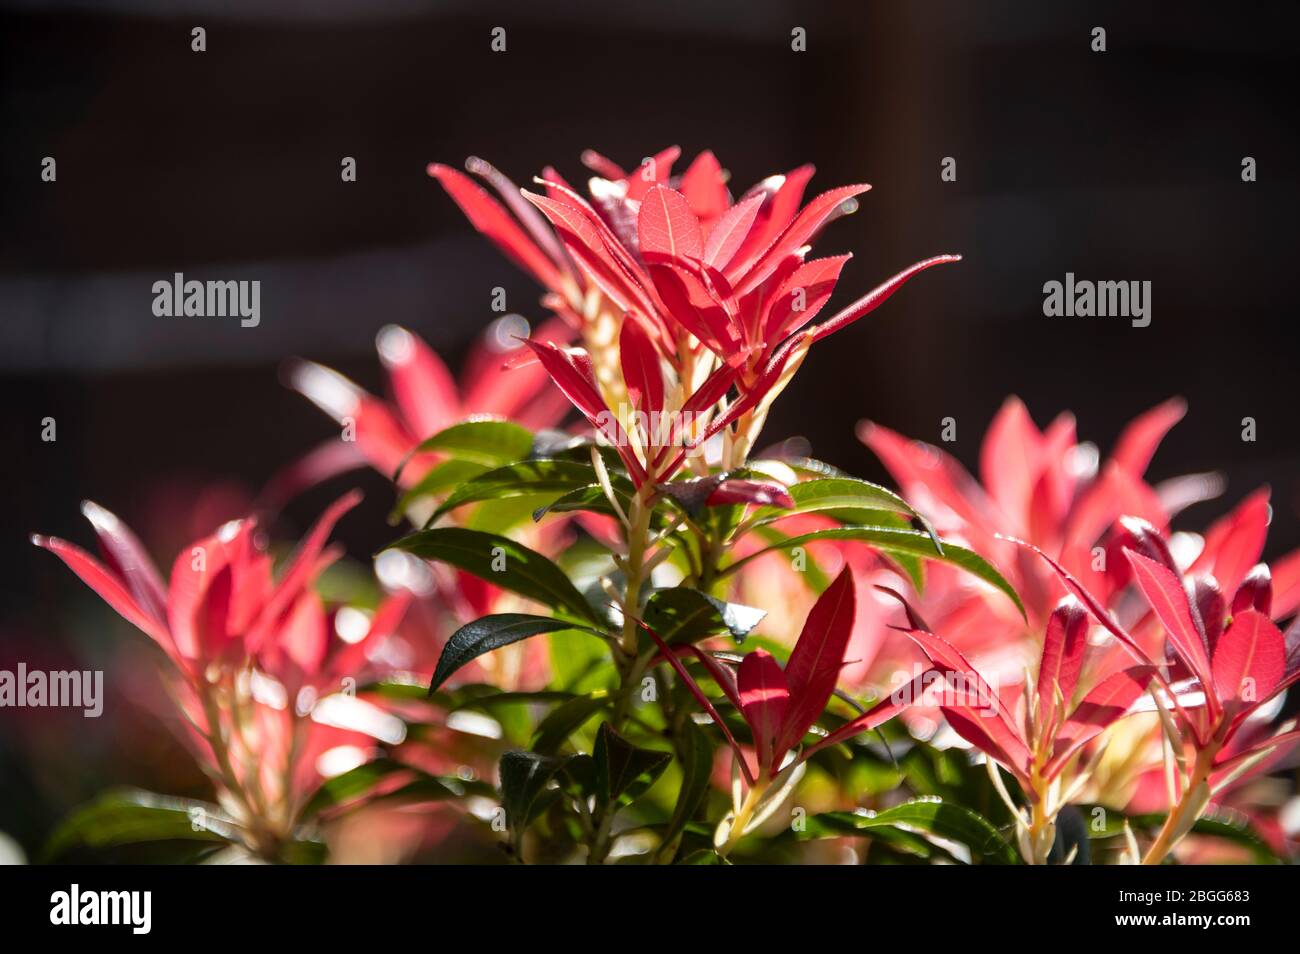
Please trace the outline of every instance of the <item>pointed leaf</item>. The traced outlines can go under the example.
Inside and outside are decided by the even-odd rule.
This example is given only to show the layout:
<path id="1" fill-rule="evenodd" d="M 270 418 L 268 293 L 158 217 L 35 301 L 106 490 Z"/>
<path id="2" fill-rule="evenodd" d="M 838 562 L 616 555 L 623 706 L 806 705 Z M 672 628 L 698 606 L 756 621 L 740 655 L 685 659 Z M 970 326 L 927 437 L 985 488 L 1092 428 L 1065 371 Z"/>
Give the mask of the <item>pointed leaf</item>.
<path id="1" fill-rule="evenodd" d="M 444 646 L 432 677 L 428 693 L 432 694 L 456 671 L 474 659 L 488 652 L 539 634 L 573 630 L 596 633 L 584 627 L 576 627 L 573 623 L 546 617 L 515 613 L 488 615 L 463 626 L 452 635 Z"/>
<path id="2" fill-rule="evenodd" d="M 607 722 L 600 726 L 593 753 L 598 803 L 605 805 L 615 802 L 628 804 L 650 787 L 672 760 L 671 753 L 636 747 L 616 732 Z"/>
<path id="3" fill-rule="evenodd" d="M 600 617 L 564 573 L 546 557 L 506 537 L 465 528 L 445 527 L 415 532 L 389 545 L 389 549 L 399 549 L 425 559 L 445 562 L 495 585 L 570 614 L 576 618 L 600 624 Z"/>

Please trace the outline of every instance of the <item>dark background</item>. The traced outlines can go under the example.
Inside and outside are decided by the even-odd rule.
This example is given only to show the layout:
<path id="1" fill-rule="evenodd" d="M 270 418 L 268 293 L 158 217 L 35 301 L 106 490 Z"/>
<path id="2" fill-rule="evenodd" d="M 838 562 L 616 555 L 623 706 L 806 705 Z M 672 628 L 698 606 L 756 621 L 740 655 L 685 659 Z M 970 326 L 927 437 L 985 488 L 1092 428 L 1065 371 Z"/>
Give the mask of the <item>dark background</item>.
<path id="1" fill-rule="evenodd" d="M 102 3 L 0 3 L 0 399 L 3 445 L 0 638 L 77 658 L 94 637 L 64 637 L 71 616 L 103 623 L 104 608 L 59 562 L 25 543 L 31 530 L 90 540 L 76 503 L 90 496 L 122 515 L 168 560 L 186 533 L 165 519 L 212 482 L 249 491 L 336 429 L 277 379 L 282 360 L 296 354 L 333 365 L 374 391 L 383 386 L 372 337 L 384 323 L 399 322 L 420 333 L 454 365 L 491 316 L 490 289 L 505 286 L 511 310 L 539 319 L 536 288 L 475 233 L 423 168 L 481 154 L 523 184 L 547 162 L 581 182 L 580 150 L 592 146 L 628 167 L 668 144 L 715 150 L 738 188 L 809 160 L 819 166 L 814 188 L 871 181 L 859 211 L 828 229 L 819 253 L 854 252 L 841 283 L 841 305 L 917 258 L 961 251 L 964 263 L 925 274 L 873 317 L 815 350 L 773 414 L 766 436 L 806 435 L 816 455 L 870 478 L 886 475 L 852 433 L 863 416 L 934 442 L 944 416 L 958 418 L 957 456 L 974 469 L 980 435 L 1006 394 L 1020 394 L 1041 426 L 1064 408 L 1077 413 L 1081 435 L 1107 448 L 1129 417 L 1176 393 L 1191 407 L 1154 462 L 1153 479 L 1218 468 L 1229 478 L 1226 498 L 1191 510 L 1182 525 L 1198 528 L 1261 482 L 1275 488 L 1270 557 L 1300 544 L 1300 425 L 1294 412 L 1291 335 L 1298 278 L 1291 241 L 1297 210 L 1294 19 L 1287 5 L 795 2 L 791 0 L 497 3 L 336 0 L 321 3 L 112 0 Z M 192 278 L 261 279 L 262 325 L 153 317 L 151 285 L 178 270 Z M 1070 270 L 1080 278 L 1152 281 L 1153 324 L 1138 330 L 1121 320 L 1043 318 L 1042 285 Z M 40 830 L 59 805 L 17 807 L 22 795 L 51 788 L 0 737 L 0 831 Z M 340 535 L 360 557 L 387 540 L 391 492 L 377 475 L 359 476 L 369 498 Z M 335 481 L 292 506 L 281 529 L 291 535 L 349 481 Z M 48 744 L 75 747 L 108 730 L 52 721 Z M 489 51 L 491 27 L 507 28 L 507 53 Z M 357 158 L 358 182 L 340 182 L 341 157 Z M 808 52 L 790 51 L 791 27 L 808 29 Z M 41 158 L 57 158 L 58 182 L 40 182 Z M 207 53 L 190 51 L 191 27 L 207 28 Z M 943 156 L 957 158 L 957 183 L 939 181 Z M 1090 51 L 1092 27 L 1107 28 L 1108 52 Z M 1241 158 L 1257 158 L 1258 182 L 1241 182 Z M 57 419 L 58 442 L 40 441 L 43 417 Z M 1240 440 L 1244 416 L 1258 420 L 1258 442 Z M 77 780 L 54 787 L 74 799 Z"/>

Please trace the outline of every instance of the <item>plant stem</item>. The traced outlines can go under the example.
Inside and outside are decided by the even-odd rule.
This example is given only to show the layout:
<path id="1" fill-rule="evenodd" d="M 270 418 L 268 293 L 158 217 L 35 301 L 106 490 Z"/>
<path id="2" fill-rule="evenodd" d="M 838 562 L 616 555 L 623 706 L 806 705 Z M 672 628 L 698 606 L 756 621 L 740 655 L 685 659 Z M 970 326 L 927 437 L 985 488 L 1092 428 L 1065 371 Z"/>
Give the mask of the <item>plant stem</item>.
<path id="1" fill-rule="evenodd" d="M 744 836 L 745 830 L 768 788 L 770 780 L 761 777 L 748 792 L 732 823 L 727 839 L 717 852 L 722 858 L 726 858 L 734 846 Z"/>
<path id="2" fill-rule="evenodd" d="M 1198 819 L 1208 802 L 1210 794 L 1208 780 L 1218 746 L 1212 745 L 1199 752 L 1190 778 L 1179 801 L 1171 810 L 1155 839 L 1142 860 L 1142 865 L 1159 865 Z"/>

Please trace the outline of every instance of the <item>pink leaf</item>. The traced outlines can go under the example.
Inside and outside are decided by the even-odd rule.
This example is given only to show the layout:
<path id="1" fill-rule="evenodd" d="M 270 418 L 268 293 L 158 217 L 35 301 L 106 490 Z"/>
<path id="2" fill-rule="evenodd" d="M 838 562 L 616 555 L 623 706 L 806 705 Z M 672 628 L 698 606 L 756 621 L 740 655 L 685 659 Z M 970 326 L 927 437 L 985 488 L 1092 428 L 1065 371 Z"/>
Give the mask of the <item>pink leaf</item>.
<path id="1" fill-rule="evenodd" d="M 1112 460 L 1132 476 L 1141 477 L 1145 472 L 1159 444 L 1167 433 L 1186 413 L 1186 402 L 1179 398 L 1173 398 L 1144 413 L 1130 423 L 1122 433 L 1112 455 Z"/>
<path id="2" fill-rule="evenodd" d="M 1046 462 L 1043 458 L 1043 436 L 1033 422 L 1024 404 L 1017 397 L 1010 397 L 1004 403 L 989 427 L 981 447 L 980 472 L 985 489 L 1003 512 L 1027 530 L 1032 491 Z"/>
<path id="3" fill-rule="evenodd" d="M 1058 716 L 1056 697 L 1058 690 L 1065 707 L 1070 707 L 1078 681 L 1087 644 L 1089 617 L 1081 604 L 1074 597 L 1065 597 L 1051 613 L 1047 625 L 1037 683 L 1038 707 L 1037 721 L 1040 726 L 1052 726 Z"/>
<path id="4" fill-rule="evenodd" d="M 1206 638 L 1181 580 L 1168 568 L 1132 550 L 1124 550 L 1134 572 L 1134 579 L 1153 609 L 1183 661 L 1208 691 L 1212 685 Z"/>
<path id="5" fill-rule="evenodd" d="M 664 404 L 664 380 L 659 356 L 646 332 L 635 320 L 625 319 L 620 333 L 619 350 L 623 376 L 630 398 L 639 409 L 648 413 L 662 411 Z"/>
<path id="6" fill-rule="evenodd" d="M 702 223 L 710 224 L 718 221 L 728 211 L 729 199 L 725 179 L 718 160 L 711 151 L 707 150 L 699 154 L 682 175 L 680 184 L 682 193 L 688 201 L 693 212 Z"/>
<path id="7" fill-rule="evenodd" d="M 157 642 L 174 661 L 178 659 L 177 648 L 163 621 L 155 617 L 140 604 L 120 578 L 111 572 L 84 550 L 62 539 L 33 535 L 31 539 L 32 543 L 56 555 L 117 613 Z"/>
<path id="8" fill-rule="evenodd" d="M 659 635 L 647 626 L 644 622 L 637 620 L 638 626 L 649 635 L 656 644 L 666 661 L 670 664 L 684 684 L 721 731 L 732 750 L 747 782 L 751 787 L 754 783 L 754 777 L 743 751 L 735 739 L 726 723 L 678 657 Z"/>
<path id="9" fill-rule="evenodd" d="M 807 242 L 817 231 L 839 208 L 846 201 L 869 190 L 870 186 L 866 184 L 853 184 L 833 189 L 821 194 L 808 203 L 780 235 L 759 257 L 752 267 L 745 272 L 744 278 L 737 287 L 737 293 L 742 296 L 763 282 L 785 257 Z"/>
<path id="10" fill-rule="evenodd" d="M 534 243 L 523 230 L 487 192 L 467 176 L 447 166 L 435 163 L 428 166 L 428 174 L 439 181 L 450 196 L 460 207 L 473 226 L 501 249 L 512 261 L 531 274 L 544 286 L 553 290 L 562 289 L 562 278 L 556 266 Z"/>
<path id="11" fill-rule="evenodd" d="M 790 694 L 785 675 L 774 658 L 766 650 L 759 649 L 745 655 L 740 665 L 737 678 L 741 712 L 753 733 L 761 775 L 774 775 L 777 763 L 787 749 L 779 744 L 778 738 L 785 720 Z"/>
<path id="12" fill-rule="evenodd" d="M 777 743 L 778 752 L 783 752 L 797 745 L 824 711 L 836 687 L 854 625 L 856 596 L 852 573 L 847 566 L 820 596 L 809 613 L 786 667 L 785 674 L 791 696 L 791 703 Z"/>
<path id="13" fill-rule="evenodd" d="M 1235 591 L 1249 569 L 1259 561 L 1264 546 L 1271 514 L 1269 489 L 1263 488 L 1251 494 L 1229 514 L 1211 526 L 1205 536 L 1205 545 L 1200 555 L 1191 567 L 1192 571 L 1202 570 L 1212 572 L 1225 592 Z"/>
<path id="14" fill-rule="evenodd" d="M 718 220 L 709 234 L 704 251 L 703 262 L 718 268 L 725 269 L 752 228 L 763 201 L 763 195 L 754 195 L 742 201 L 725 212 Z"/>
<path id="15" fill-rule="evenodd" d="M 1087 694 L 1063 725 L 1057 735 L 1052 759 L 1045 771 L 1049 779 L 1059 773 L 1070 758 L 1089 741 L 1122 716 L 1145 691 L 1154 674 L 1154 668 L 1149 666 L 1137 666 L 1111 674 Z"/>
<path id="16" fill-rule="evenodd" d="M 960 255 L 940 255 L 917 263 L 892 277 L 815 328 L 814 340 L 819 340 L 852 323 L 881 305 L 909 280 L 917 274 L 936 265 L 961 261 Z"/>
<path id="17" fill-rule="evenodd" d="M 1213 687 L 1220 701 L 1234 709 L 1240 705 L 1249 708 L 1269 698 L 1286 673 L 1285 644 L 1282 634 L 1266 616 L 1256 610 L 1246 610 L 1235 615 L 1232 623 L 1219 638 L 1213 662 Z"/>
<path id="18" fill-rule="evenodd" d="M 789 334 L 802 328 L 820 312 L 832 295 L 843 267 L 852 256 L 842 255 L 808 261 L 800 265 L 782 281 L 772 299 L 763 337 L 771 344 L 777 343 Z"/>
<path id="19" fill-rule="evenodd" d="M 716 506 L 730 504 L 770 505 L 789 509 L 794 507 L 795 503 L 784 486 L 772 481 L 761 481 L 741 479 L 730 479 L 722 482 L 711 492 L 706 501 L 707 506 Z"/>
<path id="20" fill-rule="evenodd" d="M 638 223 L 639 244 L 643 256 L 648 262 L 666 256 L 669 260 L 686 258 L 700 259 L 704 253 L 699 223 L 686 199 L 681 193 L 657 184 L 647 191 L 642 201 Z"/>

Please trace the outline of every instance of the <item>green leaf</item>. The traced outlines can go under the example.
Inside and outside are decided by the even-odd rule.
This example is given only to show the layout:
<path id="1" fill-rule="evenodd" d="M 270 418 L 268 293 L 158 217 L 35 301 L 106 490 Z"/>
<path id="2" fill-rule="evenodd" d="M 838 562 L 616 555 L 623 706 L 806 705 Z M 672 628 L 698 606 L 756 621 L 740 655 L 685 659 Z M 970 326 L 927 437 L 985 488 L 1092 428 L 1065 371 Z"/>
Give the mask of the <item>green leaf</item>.
<path id="1" fill-rule="evenodd" d="M 859 540 L 870 544 L 877 549 L 889 555 L 917 556 L 945 562 L 961 568 L 1006 594 L 1024 618 L 1025 610 L 1016 591 L 995 568 L 974 551 L 943 541 L 941 553 L 929 535 L 921 531 L 884 527 L 860 526 L 842 526 L 791 536 L 768 546 L 726 567 L 722 572 L 726 574 L 732 573 L 752 559 L 775 550 L 787 550 L 806 543 L 824 540 Z"/>
<path id="2" fill-rule="evenodd" d="M 560 513 L 578 511 L 588 511 L 616 518 L 619 514 L 610 503 L 599 483 L 593 483 L 586 486 L 572 490 L 549 504 L 534 511 L 533 516 L 534 521 L 539 521 L 549 513 Z M 629 510 L 636 489 L 626 477 L 611 475 L 611 487 L 625 515 Z"/>
<path id="3" fill-rule="evenodd" d="M 397 774 L 410 771 L 405 765 L 389 759 L 375 759 L 324 781 L 313 794 L 300 815 L 305 819 L 313 817 L 323 810 L 340 805 L 366 795 L 383 781 Z"/>
<path id="4" fill-rule="evenodd" d="M 458 459 L 451 459 L 442 462 L 431 468 L 419 482 L 401 495 L 389 516 L 389 524 L 396 525 L 413 502 L 422 497 L 435 496 L 475 478 L 488 470 L 486 465 Z"/>
<path id="5" fill-rule="evenodd" d="M 554 494 L 562 495 L 594 483 L 595 475 L 592 466 L 565 460 L 537 459 L 516 462 L 484 472 L 463 483 L 447 497 L 430 518 L 429 524 L 455 508 L 476 502 L 514 497 Z"/>
<path id="6" fill-rule="evenodd" d="M 640 748 L 633 745 L 616 732 L 608 723 L 603 723 L 598 733 L 593 753 L 598 802 L 603 806 L 614 802 L 628 804 L 651 787 L 671 761 L 670 753 Z"/>
<path id="7" fill-rule="evenodd" d="M 1284 859 L 1279 857 L 1243 815 L 1226 809 L 1209 810 L 1195 822 L 1190 831 L 1195 834 L 1218 839 L 1237 845 L 1249 851 L 1255 864 L 1284 864 Z M 1088 821 L 1089 837 L 1095 840 L 1108 838 L 1122 834 L 1125 820 L 1135 830 L 1156 830 L 1165 823 L 1166 813 L 1158 812 L 1127 816 L 1123 812 L 1103 806 L 1080 805 L 1079 809 Z M 1094 826 L 1095 818 L 1103 821 L 1100 829 Z M 1094 815 L 1095 808 L 1101 808 L 1104 814 Z"/>
<path id="8" fill-rule="evenodd" d="M 238 842 L 236 823 L 219 807 L 202 801 L 164 796 L 136 789 L 119 789 L 107 792 L 71 813 L 55 830 L 42 849 L 42 858 L 48 861 L 56 858 L 77 845 L 99 848 L 146 842 L 183 840 L 213 842 Z"/>
<path id="9" fill-rule="evenodd" d="M 527 458 L 533 447 L 533 434 L 522 426 L 505 420 L 487 419 L 468 421 L 452 425 L 423 441 L 411 454 L 434 453 L 491 467 L 496 467 Z"/>
<path id="10" fill-rule="evenodd" d="M 391 759 L 380 758 L 363 764 L 324 781 L 313 794 L 300 814 L 303 819 L 309 819 L 328 809 L 371 796 L 381 783 L 399 776 L 407 777 L 408 781 L 376 799 L 387 801 L 439 801 L 463 797 L 473 791 L 483 792 L 484 786 L 452 777 L 446 778 L 435 776 Z"/>
<path id="11" fill-rule="evenodd" d="M 418 531 L 396 541 L 388 548 L 404 550 L 422 558 L 447 563 L 500 587 L 587 621 L 600 624 L 600 617 L 562 571 L 546 557 L 504 536 L 464 528 L 447 527 Z"/>
<path id="12" fill-rule="evenodd" d="M 994 826 L 980 815 L 959 805 L 934 798 L 919 798 L 879 812 L 866 811 L 821 813 L 807 818 L 804 830 L 797 835 L 802 838 L 819 838 L 872 833 L 881 829 L 897 829 L 907 832 L 922 832 L 967 845 L 975 855 L 994 863 L 1016 864 L 1019 857 Z"/>
<path id="13" fill-rule="evenodd" d="M 537 727 L 531 746 L 534 751 L 543 754 L 554 754 L 564 742 L 586 722 L 611 702 L 610 694 L 601 690 L 589 694 L 578 696 L 554 708 Z"/>
<path id="14" fill-rule="evenodd" d="M 754 513 L 755 525 L 763 525 L 796 514 L 847 509 L 881 510 L 915 518 L 919 516 L 899 495 L 879 485 L 850 477 L 824 477 L 796 483 L 789 486 L 788 491 L 795 504 L 794 508 L 764 507 Z"/>
<path id="15" fill-rule="evenodd" d="M 740 643 L 766 615 L 766 611 L 741 604 L 726 602 L 699 591 L 685 587 L 656 590 L 647 600 L 642 618 L 666 643 L 689 643 L 708 636 L 728 633 Z"/>
<path id="16" fill-rule="evenodd" d="M 529 823 L 533 820 L 540 796 L 554 776 L 566 764 L 564 759 L 523 751 L 511 751 L 504 754 L 500 761 L 499 770 L 502 792 L 502 801 L 513 842 L 518 843 Z"/>
<path id="17" fill-rule="evenodd" d="M 490 615 L 462 626 L 448 640 L 444 646 L 431 680 L 428 694 L 432 694 L 456 671 L 474 659 L 486 653 L 541 633 L 549 633 L 569 629 L 577 629 L 587 632 L 596 632 L 563 620 L 528 614 L 509 613 Z"/>
<path id="18" fill-rule="evenodd" d="M 714 749 L 708 736 L 691 720 L 687 719 L 683 723 L 679 738 L 682 777 L 673 814 L 663 837 L 664 844 L 669 844 L 685 829 L 709 791 L 713 764 Z"/>

